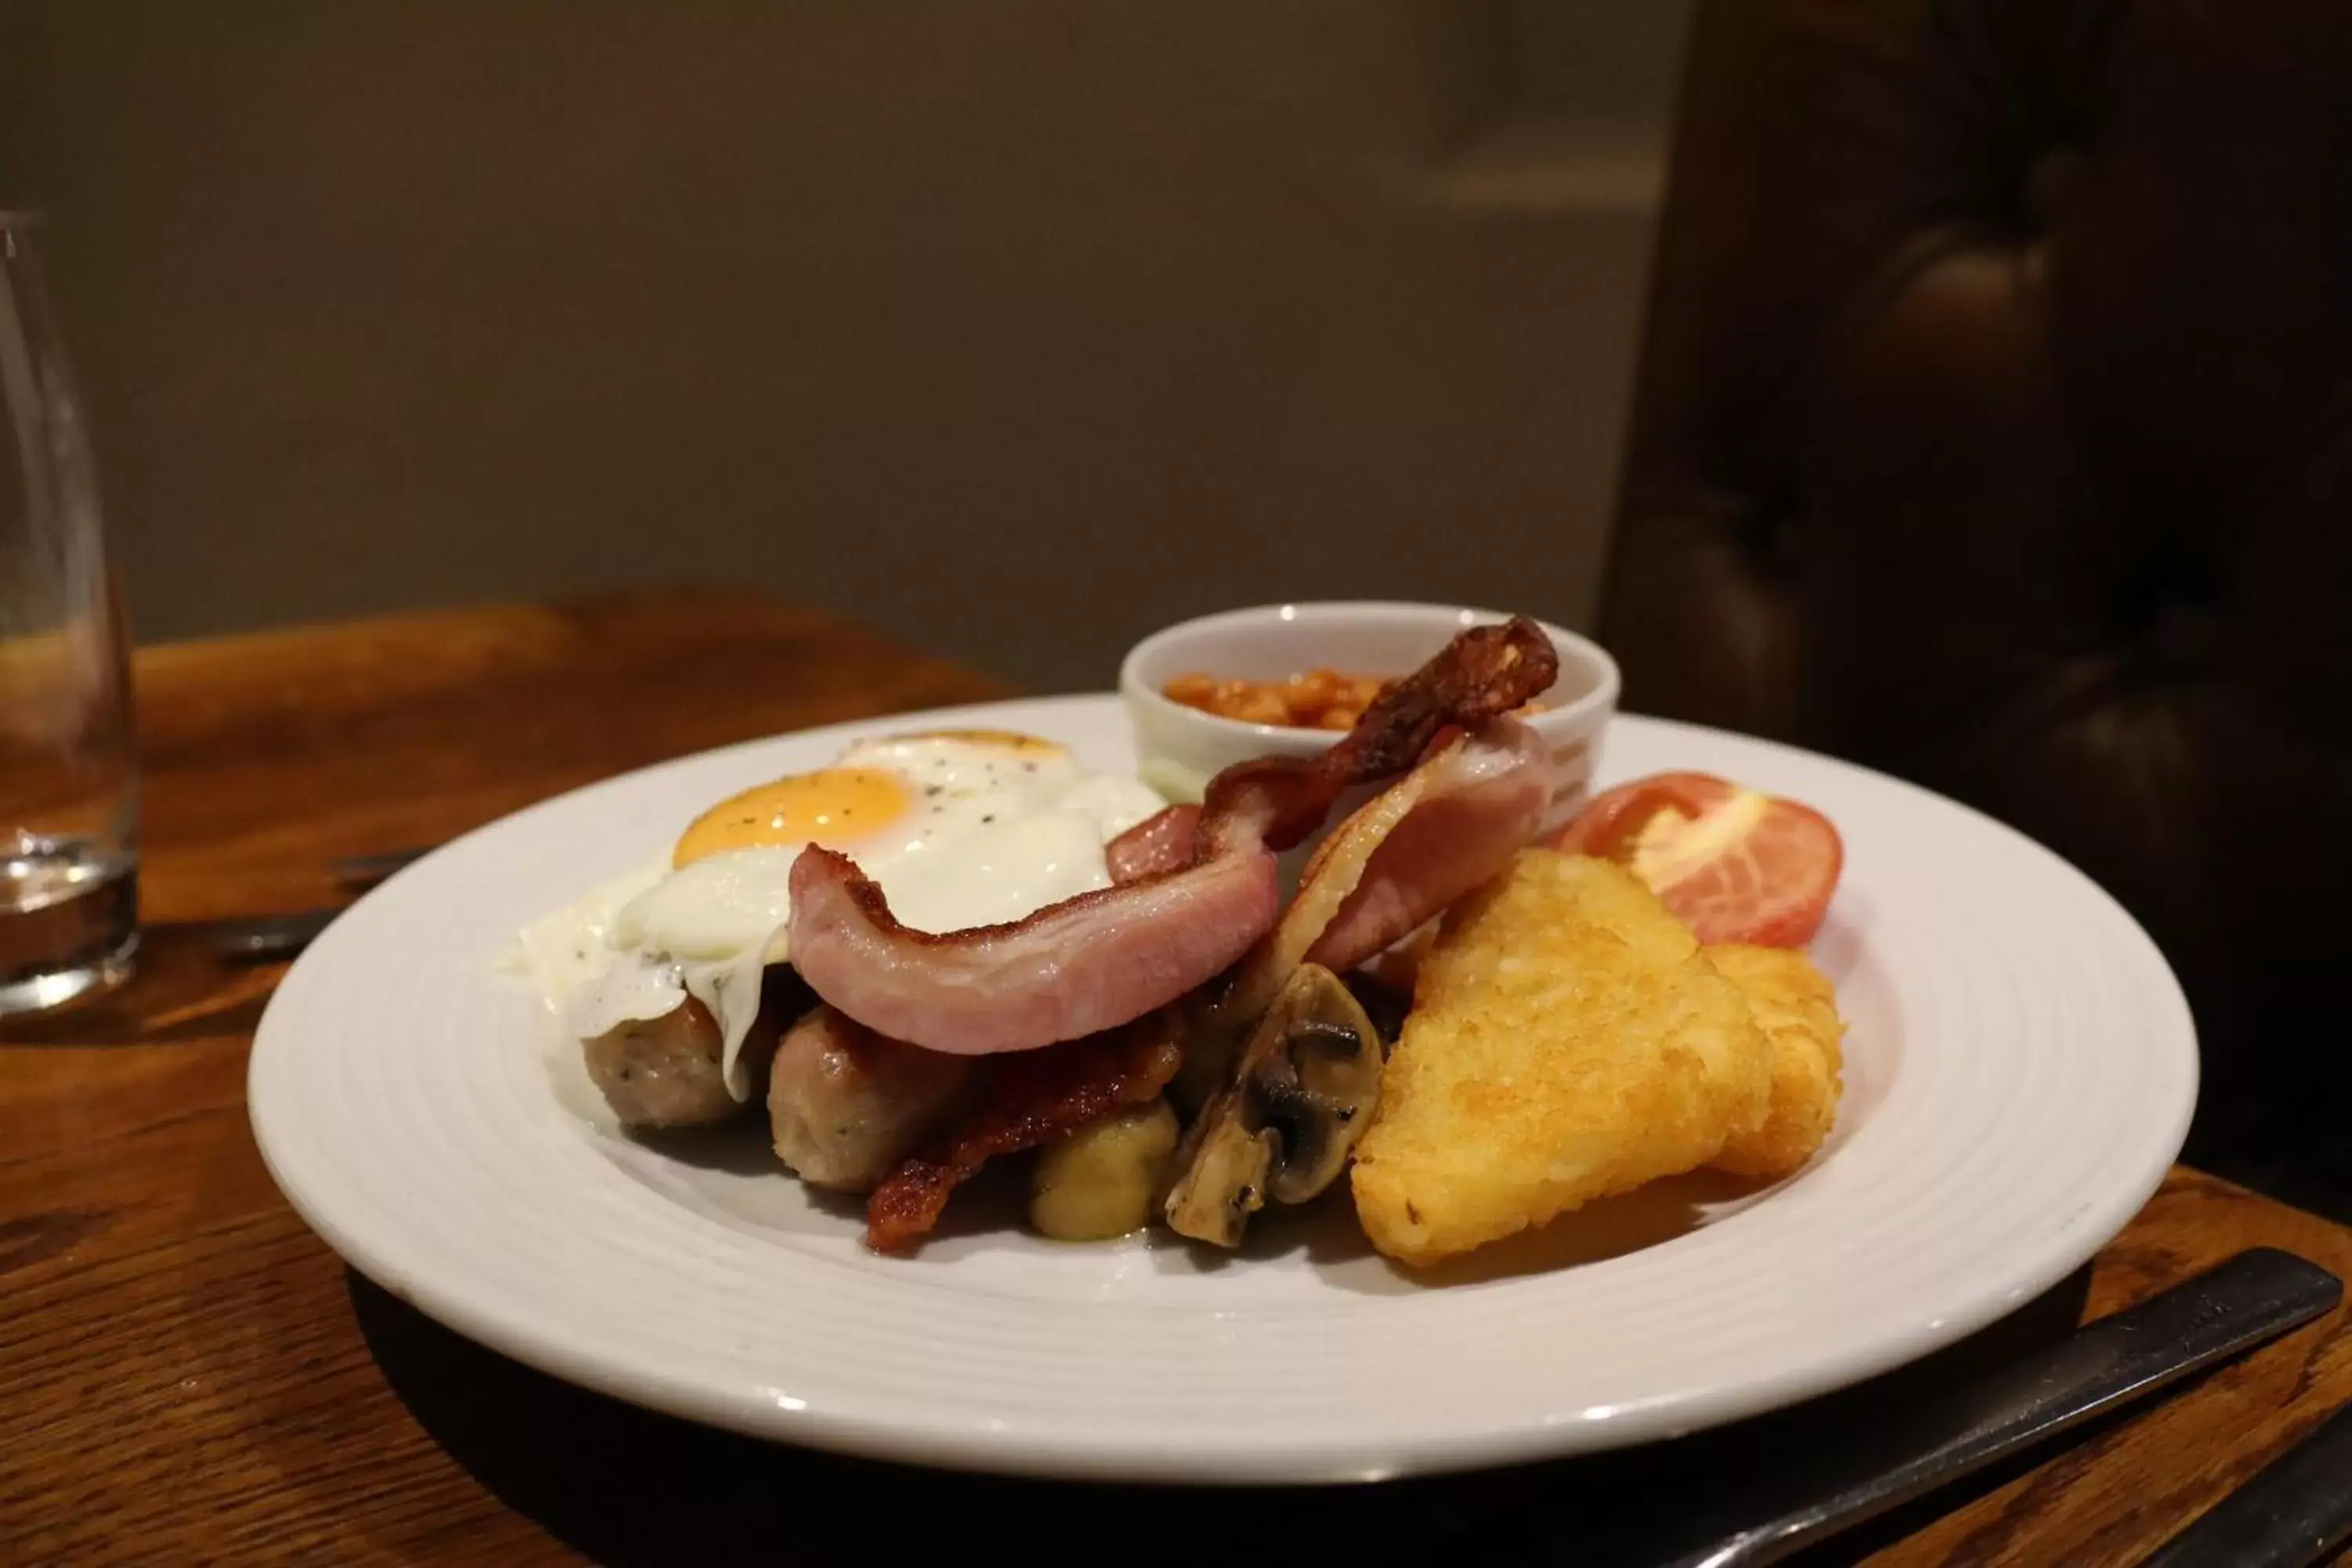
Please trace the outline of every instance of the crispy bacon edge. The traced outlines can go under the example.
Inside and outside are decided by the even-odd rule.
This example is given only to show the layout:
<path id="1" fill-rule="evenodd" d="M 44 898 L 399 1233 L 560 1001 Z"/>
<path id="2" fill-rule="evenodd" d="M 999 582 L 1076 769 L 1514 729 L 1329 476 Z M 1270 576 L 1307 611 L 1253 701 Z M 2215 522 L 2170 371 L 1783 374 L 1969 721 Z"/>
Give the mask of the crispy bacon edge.
<path id="1" fill-rule="evenodd" d="M 1306 960 L 1344 973 L 1385 949 L 1506 868 L 1516 853 L 1535 840 L 1553 792 L 1556 771 L 1548 749 L 1532 729 L 1511 719 L 1497 719 L 1442 750 L 1392 789 L 1419 784 L 1408 810 L 1362 847 L 1353 842 L 1353 818 L 1323 840 L 1293 910 L 1310 901 L 1307 889 L 1326 879 L 1338 884 L 1343 894 L 1307 949 Z"/>
<path id="2" fill-rule="evenodd" d="M 866 1245 L 877 1253 L 905 1253 L 934 1227 L 951 1193 L 992 1158 L 1050 1142 L 1128 1107 L 1145 1103 L 1157 1097 L 1181 1063 L 1182 1024 L 1175 1009 L 1161 1009 L 1113 1031 L 1041 1050 L 992 1057 L 984 1061 L 973 1107 L 952 1130 L 899 1164 L 869 1196 Z"/>

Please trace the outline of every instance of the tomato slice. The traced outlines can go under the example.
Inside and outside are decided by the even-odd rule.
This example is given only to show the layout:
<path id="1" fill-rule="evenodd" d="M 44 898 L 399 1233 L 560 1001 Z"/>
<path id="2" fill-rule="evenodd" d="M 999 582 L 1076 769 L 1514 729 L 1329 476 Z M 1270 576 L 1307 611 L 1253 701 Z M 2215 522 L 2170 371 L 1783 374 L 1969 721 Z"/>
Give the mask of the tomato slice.
<path id="1" fill-rule="evenodd" d="M 1640 877 L 1704 943 L 1735 942 L 1786 947 L 1803 946 L 1819 931 L 1843 868 L 1843 841 L 1825 816 L 1800 803 L 1762 794 L 1713 775 L 1671 772 L 1635 781 L 1598 795 L 1555 838 L 1554 847 L 1616 861 Z"/>

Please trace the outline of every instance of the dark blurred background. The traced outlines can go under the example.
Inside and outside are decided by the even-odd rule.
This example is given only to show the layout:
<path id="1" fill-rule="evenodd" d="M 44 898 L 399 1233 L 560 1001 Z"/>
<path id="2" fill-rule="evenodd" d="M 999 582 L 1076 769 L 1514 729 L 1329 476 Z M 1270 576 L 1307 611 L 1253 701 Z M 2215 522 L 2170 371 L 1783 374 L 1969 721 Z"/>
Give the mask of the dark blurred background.
<path id="1" fill-rule="evenodd" d="M 0 205 L 51 210 L 55 279 L 91 407 L 107 502 L 143 640 L 414 605 L 672 579 L 736 580 L 824 606 L 1044 688 L 1099 688 L 1133 637 L 1171 618 L 1242 600 L 1378 594 L 1501 602 L 1583 625 L 1595 602 L 1686 6 L 1596 0 L 1050 0 L 647 5 L 633 0 L 428 0 L 357 5 L 0 0 Z"/>

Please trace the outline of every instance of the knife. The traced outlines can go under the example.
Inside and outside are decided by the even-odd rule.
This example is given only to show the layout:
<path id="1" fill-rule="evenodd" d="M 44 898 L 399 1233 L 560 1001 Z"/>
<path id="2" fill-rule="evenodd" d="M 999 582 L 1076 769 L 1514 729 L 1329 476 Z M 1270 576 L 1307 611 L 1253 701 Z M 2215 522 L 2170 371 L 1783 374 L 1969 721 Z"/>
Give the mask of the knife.
<path id="1" fill-rule="evenodd" d="M 431 847 L 415 847 L 379 853 L 343 857 L 330 862 L 330 871 L 339 881 L 352 887 L 369 887 L 383 880 L 431 852 Z"/>
<path id="2" fill-rule="evenodd" d="M 2341 1407 L 2235 1491 L 2227 1496 L 2147 1559 L 2142 1568 L 2303 1568 L 2352 1540 L 2352 1405 Z"/>
<path id="3" fill-rule="evenodd" d="M 1664 1568 L 1742 1568 L 1769 1563 L 2091 1420 L 2136 1402 L 2331 1310 L 2343 1296 L 2338 1278 L 2295 1255 L 2265 1247 L 2250 1249 L 2122 1311 L 2109 1315 L 1972 1384 L 1930 1399 L 1814 1456 L 1794 1506 L 1766 1493 L 1729 1500 L 1715 1519 L 1731 1521 L 1704 1547 L 1669 1559 Z"/>
<path id="4" fill-rule="evenodd" d="M 295 956 L 345 911 L 341 907 L 277 915 L 202 921 L 201 934 L 219 956 L 231 961 L 264 963 Z"/>
<path id="5" fill-rule="evenodd" d="M 292 957 L 308 946 L 342 910 L 341 907 L 203 922 L 203 935 L 218 955 L 229 961 L 264 963 Z M 330 862 L 330 870 L 338 881 L 356 889 L 373 887 L 431 852 L 429 846 L 343 858 Z"/>

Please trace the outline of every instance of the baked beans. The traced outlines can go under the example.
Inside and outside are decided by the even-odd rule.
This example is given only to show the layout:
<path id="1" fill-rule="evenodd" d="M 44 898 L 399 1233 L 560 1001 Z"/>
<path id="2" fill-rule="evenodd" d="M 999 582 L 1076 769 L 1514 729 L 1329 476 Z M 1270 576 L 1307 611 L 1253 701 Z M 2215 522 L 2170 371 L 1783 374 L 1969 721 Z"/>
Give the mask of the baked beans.
<path id="1" fill-rule="evenodd" d="M 1283 680 L 1223 679 L 1198 671 L 1173 678 L 1162 689 L 1169 700 L 1222 717 L 1259 724 L 1341 731 L 1351 729 L 1370 704 L 1389 683 L 1390 678 L 1349 674 L 1320 667 Z M 1541 703 L 1529 702 L 1517 710 L 1523 717 L 1544 710 Z"/>
<path id="2" fill-rule="evenodd" d="M 1331 668 L 1318 668 L 1283 680 L 1221 679 L 1204 673 L 1183 674 L 1169 681 L 1164 689 L 1170 700 L 1225 718 L 1261 724 L 1344 731 L 1351 727 L 1386 683 L 1386 678 L 1346 674 Z"/>

